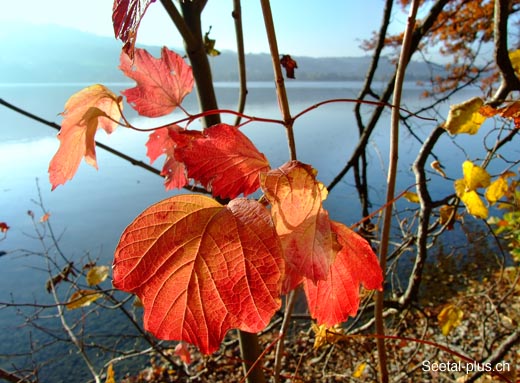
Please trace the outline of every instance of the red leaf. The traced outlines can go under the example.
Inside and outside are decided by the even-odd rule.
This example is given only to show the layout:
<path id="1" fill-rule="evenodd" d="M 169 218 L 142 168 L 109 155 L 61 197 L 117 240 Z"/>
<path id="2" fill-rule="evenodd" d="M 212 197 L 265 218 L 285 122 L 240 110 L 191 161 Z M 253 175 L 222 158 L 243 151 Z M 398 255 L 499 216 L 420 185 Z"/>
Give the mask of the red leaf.
<path id="1" fill-rule="evenodd" d="M 117 38 L 118 38 L 124 43 L 123 50 L 132 60 L 134 56 L 134 48 L 136 41 L 137 33 L 140 22 L 150 4 L 156 0 L 115 0 L 113 6 L 112 18 L 115 36 Z"/>
<path id="2" fill-rule="evenodd" d="M 120 69 L 129 77 L 136 81 L 137 86 L 126 90 L 122 92 L 127 98 L 128 103 L 141 115 L 149 117 L 157 117 L 167 115 L 180 105 L 184 97 L 192 91 L 194 81 L 191 67 L 185 63 L 182 57 L 164 46 L 161 51 L 161 57 L 156 59 L 145 50 L 136 48 L 134 61 L 122 51 L 120 58 Z"/>
<path id="3" fill-rule="evenodd" d="M 261 173 L 261 185 L 266 197 L 272 205 L 271 212 L 277 232 L 281 239 L 287 263 L 287 279 L 284 285 L 284 291 L 289 291 L 295 287 L 301 282 L 303 276 L 316 282 L 327 278 L 330 266 L 340 247 L 331 228 L 331 224 L 327 212 L 322 206 L 322 201 L 327 197 L 327 191 L 322 183 L 316 180 L 316 172 L 311 166 L 295 161 L 291 161 L 279 168 L 266 173 Z"/>
<path id="4" fill-rule="evenodd" d="M 207 354 L 216 350 L 228 330 L 234 327 L 249 332 L 258 332 L 267 325 L 280 304 L 279 298 L 284 262 L 280 243 L 267 210 L 259 202 L 242 199 L 233 200 L 229 205 L 223 206 L 210 198 L 198 195 L 182 195 L 169 198 L 149 207 L 132 222 L 123 233 L 115 253 L 113 281 L 115 287 L 138 295 L 144 306 L 144 327 L 160 339 L 181 340 L 194 344 Z"/>
<path id="5" fill-rule="evenodd" d="M 65 110 L 62 114 L 64 118 L 58 137 L 60 141 L 60 147 L 52 159 L 49 166 L 49 176 L 53 191 L 59 185 L 64 183 L 68 180 L 72 179 L 78 168 L 82 158 L 85 157 L 86 162 L 97 169 L 97 165 L 95 149 L 95 134 L 100 127 L 110 134 L 117 126 L 117 122 L 121 118 L 122 100 L 104 86 L 98 84 L 86 88 L 71 96 L 65 105 Z"/>
<path id="6" fill-rule="evenodd" d="M 175 132 L 181 131 L 182 129 L 176 125 L 171 126 L 155 130 L 154 132 L 150 134 L 148 142 L 146 143 L 147 149 L 148 147 L 147 154 L 152 164 L 160 155 L 166 155 L 166 159 L 161 172 L 161 175 L 165 176 L 165 185 L 167 191 L 175 188 L 180 188 L 186 185 L 187 181 L 186 174 L 186 170 L 184 164 L 175 159 L 175 153 L 176 141 L 170 136 L 170 131 Z"/>
<path id="7" fill-rule="evenodd" d="M 11 228 L 4 222 L 0 222 L 0 231 L 1 233 L 5 233 Z"/>
<path id="8" fill-rule="evenodd" d="M 174 354 L 180 357 L 183 362 L 187 365 L 191 364 L 191 355 L 190 351 L 188 347 L 185 342 L 181 342 L 176 345 L 176 346 L 174 350 Z"/>
<path id="9" fill-rule="evenodd" d="M 183 147 L 179 147 L 176 151 L 177 158 L 184 162 L 188 171 L 188 177 L 194 179 L 199 182 L 216 196 L 224 198 L 234 198 L 240 194 L 248 195 L 256 191 L 259 187 L 259 172 L 264 172 L 270 169 L 269 163 L 266 158 L 238 128 L 225 124 L 219 124 L 204 130 L 201 136 L 193 139 Z"/>
<path id="10" fill-rule="evenodd" d="M 280 64 L 284 67 L 286 71 L 286 75 L 288 78 L 295 79 L 295 75 L 294 73 L 296 68 L 298 68 L 297 63 L 290 55 L 283 55 L 281 59 L 280 60 Z"/>
<path id="11" fill-rule="evenodd" d="M 324 324 L 329 327 L 345 321 L 350 316 L 355 316 L 359 306 L 359 292 L 361 283 L 367 289 L 381 289 L 383 280 L 382 272 L 375 254 L 367 241 L 359 235 L 342 224 L 331 220 L 333 230 L 337 235 L 338 240 L 342 248 L 338 253 L 330 269 L 326 280 L 321 280 L 316 283 L 306 278 L 304 282 L 304 287 L 311 316 L 316 319 L 319 325 Z"/>

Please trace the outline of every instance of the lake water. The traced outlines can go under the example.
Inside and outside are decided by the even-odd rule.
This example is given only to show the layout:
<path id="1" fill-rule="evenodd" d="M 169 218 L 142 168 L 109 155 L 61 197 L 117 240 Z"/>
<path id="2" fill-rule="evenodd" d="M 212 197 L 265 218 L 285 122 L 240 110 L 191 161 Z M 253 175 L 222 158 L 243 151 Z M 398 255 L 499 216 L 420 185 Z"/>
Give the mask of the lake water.
<path id="1" fill-rule="evenodd" d="M 41 246 L 32 237 L 34 230 L 26 211 L 33 210 L 38 218 L 42 214 L 32 200 L 37 199 L 36 178 L 46 208 L 50 212 L 54 231 L 60 235 L 60 244 L 67 257 L 80 263 L 87 253 L 100 264 L 109 264 L 120 234 L 136 215 L 151 204 L 179 192 L 165 192 L 161 178 L 97 148 L 99 172 L 83 162 L 73 180 L 51 192 L 47 173 L 48 163 L 58 147 L 55 130 L 4 108 L 0 108 L 0 155 L 2 159 L 0 170 L 0 221 L 6 221 L 11 228 L 5 240 L 0 242 L 0 251 L 11 252 L 16 249 L 41 250 Z M 345 164 L 357 141 L 357 129 L 352 111 L 354 104 L 338 103 L 321 107 L 300 118 L 295 124 L 298 157 L 300 161 L 312 164 L 318 171 L 318 178 L 327 185 Z M 44 288 L 47 277 L 41 258 L 9 254 L 0 258 L 0 302 L 51 302 Z M 32 84 L 0 85 L 0 98 L 51 121 L 60 122 L 59 115 L 68 97 L 88 84 Z M 326 99 L 355 97 L 361 87 L 361 83 L 306 83 L 291 82 L 287 85 L 292 114 Z M 371 190 L 374 207 L 382 200 L 388 154 L 388 129 L 390 110 L 387 110 L 371 140 L 369 157 L 371 181 L 375 181 Z M 3 309 L 0 313 L 0 348 L 1 366 L 11 370 L 11 361 L 5 359 L 5 353 L 28 352 L 28 339 L 40 339 L 35 331 L 17 331 L 24 319 L 13 310 Z M 252 123 L 242 128 L 276 168 L 289 158 L 284 128 L 274 124 Z M 359 219 L 359 205 L 351 176 L 347 176 L 329 195 L 326 205 L 332 218 L 351 225 Z M 249 87 L 247 115 L 280 119 L 273 83 L 251 83 Z M 148 163 L 145 145 L 148 134 L 120 129 L 110 136 L 100 131 L 96 139 Z M 398 190 L 403 190 L 415 182 L 410 167 L 417 152 L 418 144 L 403 131 Z M 452 178 L 461 176 L 460 165 L 466 156 L 446 135 L 439 144 L 441 160 Z M 222 83 L 217 85 L 220 108 L 236 109 L 237 84 Z M 153 120 L 139 117 L 126 105 L 129 118 L 137 127 L 153 127 L 175 119 L 179 114 Z M 403 104 L 412 111 L 420 107 L 422 89 L 408 83 Z M 461 140 L 467 151 L 476 150 L 483 137 L 466 137 Z M 452 183 L 436 177 L 435 193 L 451 192 Z M 424 138 L 436 123 L 422 120 L 415 133 Z M 188 111 L 196 112 L 196 100 L 191 94 L 183 104 Z M 114 92 L 126 88 L 131 84 L 107 84 Z M 472 93 L 458 95 L 458 100 L 468 99 Z M 441 111 L 445 116 L 449 105 L 441 105 Z M 223 120 L 230 123 L 235 117 L 227 116 Z M 162 168 L 162 157 L 155 165 Z"/>

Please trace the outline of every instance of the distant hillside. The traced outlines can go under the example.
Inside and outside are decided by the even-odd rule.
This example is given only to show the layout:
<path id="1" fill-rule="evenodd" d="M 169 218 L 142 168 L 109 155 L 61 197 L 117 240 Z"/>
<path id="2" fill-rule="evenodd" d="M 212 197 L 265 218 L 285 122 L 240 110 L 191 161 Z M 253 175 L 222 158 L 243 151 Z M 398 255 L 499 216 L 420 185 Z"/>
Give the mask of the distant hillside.
<path id="1" fill-rule="evenodd" d="M 5 24 L 0 26 L 0 41 L 2 48 L 0 59 L 0 83 L 31 82 L 116 82 L 128 81 L 118 68 L 121 43 L 111 38 L 99 36 L 57 26 L 19 26 Z M 322 58 L 300 57 L 294 56 L 298 63 L 296 78 L 303 81 L 342 81 L 363 79 L 370 61 L 370 57 L 344 57 Z M 214 80 L 219 81 L 238 81 L 238 74 L 236 52 L 224 51 L 221 55 L 210 59 Z M 269 54 L 248 54 L 246 58 L 248 80 L 254 81 L 272 81 L 272 66 Z M 427 80 L 430 76 L 430 69 L 423 63 L 411 62 L 407 74 L 407 80 Z M 394 66 L 388 59 L 384 59 L 377 72 L 377 80 L 387 79 L 394 72 Z M 146 47 L 154 56 L 159 54 L 160 47 Z M 441 67 L 437 67 L 436 71 L 442 71 Z"/>

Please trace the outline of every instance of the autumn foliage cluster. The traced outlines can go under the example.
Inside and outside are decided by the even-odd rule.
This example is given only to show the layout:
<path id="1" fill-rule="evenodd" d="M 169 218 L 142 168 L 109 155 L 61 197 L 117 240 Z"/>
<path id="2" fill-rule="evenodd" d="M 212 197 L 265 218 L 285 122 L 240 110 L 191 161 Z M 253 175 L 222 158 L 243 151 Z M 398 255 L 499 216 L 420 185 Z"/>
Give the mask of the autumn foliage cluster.
<path id="1" fill-rule="evenodd" d="M 145 308 L 144 321 L 146 329 L 162 339 L 181 340 L 197 345 L 203 352 L 210 353 L 216 350 L 228 330 L 234 328 L 256 333 L 263 329 L 280 306 L 280 297 L 303 284 L 311 315 L 321 324 L 332 326 L 345 320 L 358 310 L 360 284 L 369 289 L 381 289 L 382 273 L 370 245 L 361 237 L 343 224 L 331 220 L 322 205 L 328 193 L 310 165 L 292 161 L 272 170 L 267 159 L 235 125 L 219 124 L 200 131 L 173 124 L 152 130 L 146 145 L 151 163 L 162 155 L 166 156 L 162 172 L 167 189 L 180 188 L 194 180 L 222 200 L 230 200 L 226 205 L 204 195 L 177 195 L 149 207 L 131 223 L 122 235 L 114 256 L 113 286 L 138 295 Z M 111 133 L 119 124 L 132 128 L 122 115 L 122 98 L 102 85 L 93 85 L 72 96 L 66 104 L 63 124 L 59 136 L 60 146 L 49 167 L 50 180 L 54 188 L 72 178 L 83 158 L 91 165 L 96 166 L 94 135 L 99 128 Z M 167 115 L 180 106 L 184 97 L 192 90 L 193 80 L 191 69 L 179 55 L 164 47 L 159 60 L 137 48 L 132 59 L 122 52 L 120 69 L 137 82 L 136 86 L 122 92 L 129 104 L 142 116 L 155 117 Z M 260 199 L 236 198 L 250 195 L 260 189 L 263 195 Z M 187 124 L 194 118 L 187 114 Z"/>

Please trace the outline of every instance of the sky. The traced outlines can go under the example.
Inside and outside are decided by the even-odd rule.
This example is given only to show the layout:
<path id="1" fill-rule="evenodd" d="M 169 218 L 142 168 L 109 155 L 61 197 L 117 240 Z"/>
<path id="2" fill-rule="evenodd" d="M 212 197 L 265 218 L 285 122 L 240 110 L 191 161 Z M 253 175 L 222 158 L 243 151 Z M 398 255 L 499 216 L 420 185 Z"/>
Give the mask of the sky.
<path id="1" fill-rule="evenodd" d="M 272 0 L 271 4 L 280 53 L 320 57 L 349 56 L 359 56 L 365 54 L 359 47 L 362 40 L 370 37 L 372 32 L 379 28 L 383 8 L 384 0 L 328 0 L 324 1 L 308 0 Z M 18 23 L 53 24 L 69 27 L 99 35 L 113 37 L 111 17 L 113 1 L 109 0 L 44 0 L 20 0 L 16 1 L 3 1 L 0 23 L 6 21 Z M 182 46 L 182 40 L 165 12 L 161 3 L 157 1 L 150 5 L 142 21 L 138 32 L 137 45 Z M 236 51 L 234 24 L 231 16 L 233 0 L 209 0 L 203 14 L 203 25 L 204 31 L 212 27 L 210 37 L 216 40 L 216 49 L 223 50 L 227 49 Z M 269 51 L 259 0 L 242 0 L 245 47 L 246 53 L 260 53 Z M 403 30 L 406 17 L 400 7 L 395 7 L 393 21 L 394 31 Z"/>

